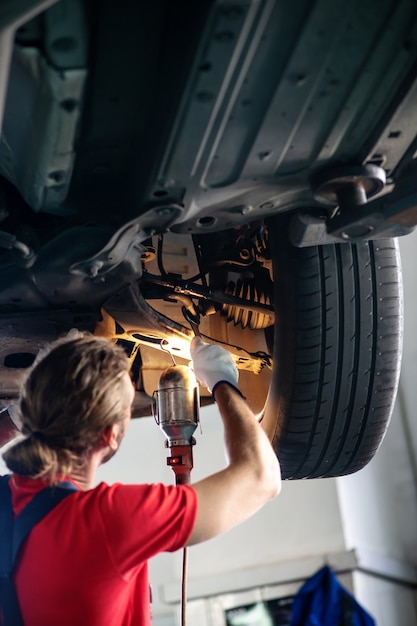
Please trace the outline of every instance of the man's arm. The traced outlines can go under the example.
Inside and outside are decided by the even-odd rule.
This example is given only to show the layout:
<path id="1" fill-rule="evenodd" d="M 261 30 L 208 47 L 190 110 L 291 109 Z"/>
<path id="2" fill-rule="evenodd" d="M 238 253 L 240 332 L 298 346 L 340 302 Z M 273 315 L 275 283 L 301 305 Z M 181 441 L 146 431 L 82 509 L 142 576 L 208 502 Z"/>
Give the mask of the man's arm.
<path id="1" fill-rule="evenodd" d="M 225 532 L 248 518 L 279 493 L 281 483 L 279 462 L 266 434 L 235 386 L 238 379 L 228 375 L 229 362 L 226 367 L 218 364 L 220 360 L 231 358 L 228 353 L 219 360 L 217 353 L 212 360 L 218 370 L 207 377 L 206 372 L 211 360 L 210 351 L 203 350 L 201 355 L 193 356 L 194 368 L 198 377 L 210 387 L 215 387 L 215 398 L 218 405 L 224 428 L 224 437 L 228 464 L 226 468 L 192 485 L 198 496 L 198 509 L 196 521 L 187 545 L 190 545 L 204 541 Z M 205 346 L 205 348 L 215 348 L 218 352 L 219 346 Z M 217 385 L 212 383 L 218 377 Z"/>

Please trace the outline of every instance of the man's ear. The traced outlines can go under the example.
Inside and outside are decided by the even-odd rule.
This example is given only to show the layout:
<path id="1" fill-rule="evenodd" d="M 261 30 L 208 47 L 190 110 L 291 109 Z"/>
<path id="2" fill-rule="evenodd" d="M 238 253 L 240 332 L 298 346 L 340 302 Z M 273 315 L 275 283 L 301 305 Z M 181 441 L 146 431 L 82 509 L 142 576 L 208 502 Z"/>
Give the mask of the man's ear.
<path id="1" fill-rule="evenodd" d="M 113 451 L 117 450 L 119 446 L 119 424 L 115 423 L 110 426 L 104 431 L 102 435 L 101 440 L 105 446 L 109 448 Z"/>

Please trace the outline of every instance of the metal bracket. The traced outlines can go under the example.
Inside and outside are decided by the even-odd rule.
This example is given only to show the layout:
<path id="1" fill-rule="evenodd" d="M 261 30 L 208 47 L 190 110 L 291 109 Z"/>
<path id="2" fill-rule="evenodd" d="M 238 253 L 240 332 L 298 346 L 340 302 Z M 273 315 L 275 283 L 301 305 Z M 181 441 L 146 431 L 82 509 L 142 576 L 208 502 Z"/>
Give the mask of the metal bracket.
<path id="1" fill-rule="evenodd" d="M 380 167 L 360 166 L 356 169 L 346 165 L 344 173 L 342 168 L 327 171 L 328 179 L 323 173 L 321 179 L 314 179 L 312 183 L 316 198 L 324 205 L 338 207 L 331 215 L 318 215 L 306 210 L 293 216 L 290 222 L 290 239 L 295 246 L 300 247 L 345 242 L 355 242 L 408 235 L 417 226 L 417 177 L 412 175 L 396 183 L 391 192 L 377 195 L 373 200 L 366 201 L 369 196 L 381 192 L 383 176 L 379 174 Z"/>
<path id="2" fill-rule="evenodd" d="M 338 214 L 328 223 L 328 234 L 344 240 L 381 238 L 387 236 L 398 236 L 409 234 L 417 226 L 417 183 L 415 177 L 411 177 L 398 183 L 392 193 L 379 197 L 363 206 L 360 212 L 352 220 L 352 215 Z"/>
<path id="3" fill-rule="evenodd" d="M 182 211 L 182 207 L 175 205 L 169 206 L 158 206 L 154 207 L 142 215 L 127 223 L 117 230 L 105 246 L 93 256 L 73 264 L 70 268 L 70 272 L 73 274 L 91 277 L 98 277 L 111 271 L 125 259 L 131 249 L 135 247 L 139 247 L 141 243 L 153 235 L 157 232 L 161 232 L 166 230 L 175 222 Z"/>

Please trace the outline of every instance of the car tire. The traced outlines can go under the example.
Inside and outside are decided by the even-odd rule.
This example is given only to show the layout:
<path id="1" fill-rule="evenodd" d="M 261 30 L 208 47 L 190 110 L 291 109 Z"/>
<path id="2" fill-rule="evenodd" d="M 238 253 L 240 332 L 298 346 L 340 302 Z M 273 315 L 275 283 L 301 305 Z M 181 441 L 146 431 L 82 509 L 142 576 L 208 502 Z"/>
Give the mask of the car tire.
<path id="1" fill-rule="evenodd" d="M 371 460 L 381 443 L 387 428 L 394 404 L 399 378 L 402 343 L 402 286 L 400 256 L 396 239 L 296 248 L 290 244 L 281 220 L 269 223 L 270 241 L 273 261 L 275 310 L 276 318 L 274 330 L 274 365 L 270 392 L 263 418 L 263 424 L 275 447 L 284 479 L 296 479 L 340 476 L 358 471 Z"/>

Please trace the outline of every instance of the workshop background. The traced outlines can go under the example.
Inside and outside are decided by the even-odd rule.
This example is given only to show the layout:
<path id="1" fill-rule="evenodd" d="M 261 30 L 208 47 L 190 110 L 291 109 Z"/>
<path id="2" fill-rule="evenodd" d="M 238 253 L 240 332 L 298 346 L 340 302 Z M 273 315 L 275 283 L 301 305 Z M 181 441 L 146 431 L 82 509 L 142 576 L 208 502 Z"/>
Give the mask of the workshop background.
<path id="1" fill-rule="evenodd" d="M 305 580 L 327 563 L 336 572 L 340 581 L 375 619 L 378 626 L 417 626 L 417 291 L 416 276 L 417 256 L 417 231 L 400 240 L 404 280 L 405 322 L 403 361 L 399 392 L 388 432 L 375 458 L 365 469 L 354 475 L 337 479 L 284 482 L 281 495 L 243 525 L 218 538 L 189 549 L 188 603 L 187 616 L 189 626 L 285 626 L 293 597 Z M 132 422 L 118 455 L 99 471 L 99 480 L 130 482 L 144 481 L 174 483 L 174 474 L 167 466 L 163 435 L 151 417 Z M 160 555 L 152 561 L 150 570 L 153 598 L 153 626 L 173 626 L 178 624 L 181 586 L 182 552 Z M 225 466 L 221 422 L 215 406 L 201 410 L 202 435 L 197 430 L 192 477 L 193 482 Z"/>
<path id="2" fill-rule="evenodd" d="M 189 559 L 187 626 L 288 626 L 291 610 L 292 598 L 306 580 L 326 564 L 332 568 L 339 580 L 375 619 L 378 626 L 417 626 L 417 289 L 415 270 L 417 263 L 417 232 L 400 240 L 404 279 L 405 329 L 402 370 L 398 397 L 387 436 L 373 461 L 358 474 L 338 479 L 284 482 L 281 495 L 243 525 L 218 538 L 189 549 Z M 163 434 L 150 417 L 132 421 L 120 451 L 109 463 L 99 469 L 98 482 L 174 482 L 174 474 L 167 466 Z M 153 601 L 153 626 L 178 626 L 180 611 L 182 556 L 181 551 L 174 554 L 163 554 L 152 560 L 150 567 Z M 201 410 L 202 435 L 197 431 L 192 482 L 225 466 L 221 421 L 215 406 Z M 6 471 L 1 462 L 0 473 Z"/>

